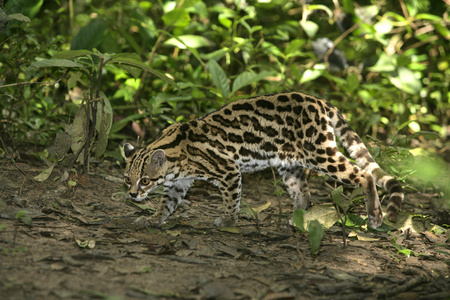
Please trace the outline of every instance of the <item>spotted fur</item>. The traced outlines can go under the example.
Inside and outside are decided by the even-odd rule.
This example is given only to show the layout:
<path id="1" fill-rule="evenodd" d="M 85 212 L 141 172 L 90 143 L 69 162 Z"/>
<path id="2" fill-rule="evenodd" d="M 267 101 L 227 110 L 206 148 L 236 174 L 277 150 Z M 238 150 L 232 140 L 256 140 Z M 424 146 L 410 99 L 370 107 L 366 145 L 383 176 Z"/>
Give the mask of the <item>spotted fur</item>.
<path id="1" fill-rule="evenodd" d="M 178 207 L 194 180 L 205 180 L 219 187 L 224 203 L 224 215 L 215 221 L 216 226 L 228 226 L 236 223 L 241 199 L 241 174 L 272 167 L 278 170 L 294 203 L 294 209 L 300 208 L 307 209 L 310 201 L 310 194 L 307 188 L 303 170 L 307 168 L 326 174 L 336 180 L 364 188 L 366 207 L 371 227 L 375 228 L 381 225 L 383 216 L 380 203 L 376 189 L 376 185 L 380 186 L 390 194 L 387 212 L 389 219 L 395 221 L 404 197 L 402 188 L 398 181 L 385 173 L 373 159 L 360 138 L 334 106 L 323 100 L 309 95 L 293 92 L 242 99 L 231 103 L 201 118 L 185 123 L 173 124 L 163 131 L 160 137 L 146 147 L 138 150 L 126 143 L 123 148 L 127 164 L 124 175 L 130 197 L 138 201 L 145 199 L 148 193 L 158 186 L 163 184 L 165 193 L 155 214 L 149 218 L 143 217 L 136 220 L 137 224 L 148 226 L 160 225 Z M 356 163 L 352 162 L 339 151 L 336 142 L 336 135 Z"/>

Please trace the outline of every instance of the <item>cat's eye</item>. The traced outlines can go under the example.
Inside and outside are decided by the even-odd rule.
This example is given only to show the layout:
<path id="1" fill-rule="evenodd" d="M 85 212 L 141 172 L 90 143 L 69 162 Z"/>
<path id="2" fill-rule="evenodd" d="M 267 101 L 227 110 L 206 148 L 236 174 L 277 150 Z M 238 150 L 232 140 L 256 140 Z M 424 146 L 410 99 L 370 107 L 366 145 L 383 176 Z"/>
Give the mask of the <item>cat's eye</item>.
<path id="1" fill-rule="evenodd" d="M 145 186 L 149 184 L 150 182 L 149 178 L 144 177 L 144 179 L 143 177 L 140 181 L 140 184 L 145 185 Z"/>
<path id="2" fill-rule="evenodd" d="M 131 181 L 130 177 L 126 176 L 124 179 L 124 182 L 129 185 L 131 185 Z"/>

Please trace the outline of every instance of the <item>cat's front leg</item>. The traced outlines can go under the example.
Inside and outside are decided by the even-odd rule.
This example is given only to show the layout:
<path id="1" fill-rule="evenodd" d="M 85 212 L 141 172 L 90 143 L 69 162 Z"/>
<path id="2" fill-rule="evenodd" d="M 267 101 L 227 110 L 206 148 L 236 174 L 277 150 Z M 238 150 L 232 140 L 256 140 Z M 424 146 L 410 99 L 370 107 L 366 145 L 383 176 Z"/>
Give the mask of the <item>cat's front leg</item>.
<path id="1" fill-rule="evenodd" d="M 188 179 L 181 179 L 174 182 L 166 182 L 164 185 L 164 194 L 157 208 L 155 213 L 150 217 L 142 216 L 137 219 L 134 223 L 138 226 L 149 227 L 157 227 L 161 225 L 176 209 L 183 201 L 184 197 L 186 194 L 193 181 Z"/>

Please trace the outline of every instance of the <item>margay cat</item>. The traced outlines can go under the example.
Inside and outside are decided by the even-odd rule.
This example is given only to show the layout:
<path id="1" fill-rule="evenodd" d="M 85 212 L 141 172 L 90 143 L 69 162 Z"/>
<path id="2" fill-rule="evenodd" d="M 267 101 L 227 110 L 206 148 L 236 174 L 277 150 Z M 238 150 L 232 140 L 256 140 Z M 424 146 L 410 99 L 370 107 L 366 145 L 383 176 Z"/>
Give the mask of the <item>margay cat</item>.
<path id="1" fill-rule="evenodd" d="M 387 213 L 390 220 L 395 221 L 404 196 L 402 188 L 398 181 L 384 172 L 374 160 L 358 135 L 344 119 L 336 107 L 316 97 L 300 93 L 292 92 L 237 100 L 201 118 L 185 123 L 173 124 L 163 131 L 159 138 L 145 148 L 137 150 L 129 144 L 122 146 L 127 163 L 125 171 L 125 182 L 129 188 L 128 193 L 136 202 L 145 199 L 148 193 L 158 186 L 163 185 L 165 194 L 155 214 L 150 217 L 139 217 L 135 223 L 146 226 L 160 225 L 178 207 L 194 180 L 205 180 L 212 183 L 218 187 L 223 198 L 225 214 L 214 222 L 218 226 L 229 226 L 237 222 L 241 196 L 241 174 L 271 167 L 277 168 L 294 203 L 294 209 L 300 208 L 305 209 L 309 206 L 310 194 L 306 186 L 304 168 L 316 170 L 344 183 L 363 187 L 365 191 L 365 201 L 371 227 L 375 228 L 381 225 L 383 215 L 375 184 L 384 188 L 390 195 Z M 355 164 L 345 157 L 337 148 L 336 135 L 356 163 Z"/>

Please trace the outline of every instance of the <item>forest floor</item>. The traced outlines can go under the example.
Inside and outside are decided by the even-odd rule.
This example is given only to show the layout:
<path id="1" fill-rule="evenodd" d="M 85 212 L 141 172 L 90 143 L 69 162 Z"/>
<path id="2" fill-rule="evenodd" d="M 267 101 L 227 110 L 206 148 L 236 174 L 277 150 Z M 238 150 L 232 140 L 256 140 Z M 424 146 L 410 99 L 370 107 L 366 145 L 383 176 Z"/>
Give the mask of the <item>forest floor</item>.
<path id="1" fill-rule="evenodd" d="M 91 175 L 79 178 L 75 189 L 53 180 L 59 174 L 56 169 L 47 181 L 40 183 L 31 180 L 45 168 L 40 161 L 27 158 L 13 162 L 4 158 L 0 162 L 0 299 L 267 299 L 450 299 L 450 255 L 448 234 L 432 231 L 433 223 L 439 215 L 433 208 L 438 196 L 430 193 L 408 192 L 403 209 L 406 216 L 414 215 L 413 222 L 402 226 L 399 230 L 383 231 L 346 229 L 348 246 L 344 246 L 341 226 L 335 225 L 325 232 L 320 248 L 315 254 L 311 254 L 308 236 L 289 226 L 289 217 L 293 214 L 291 203 L 286 192 L 278 196 L 274 195 L 275 187 L 271 171 L 245 175 L 243 182 L 243 207 L 238 226 L 230 228 L 215 228 L 212 223 L 221 213 L 221 200 L 216 188 L 201 183 L 192 187 L 186 198 L 191 203 L 181 205 L 160 230 L 136 228 L 132 223 L 138 216 L 151 213 L 126 199 L 122 181 L 122 171 L 117 165 L 104 163 L 91 166 Z M 331 202 L 331 189 L 325 186 L 323 178 L 314 177 L 309 184 L 315 206 Z M 258 221 L 245 209 L 246 205 L 258 209 Z M 366 216 L 361 206 L 354 213 Z"/>

